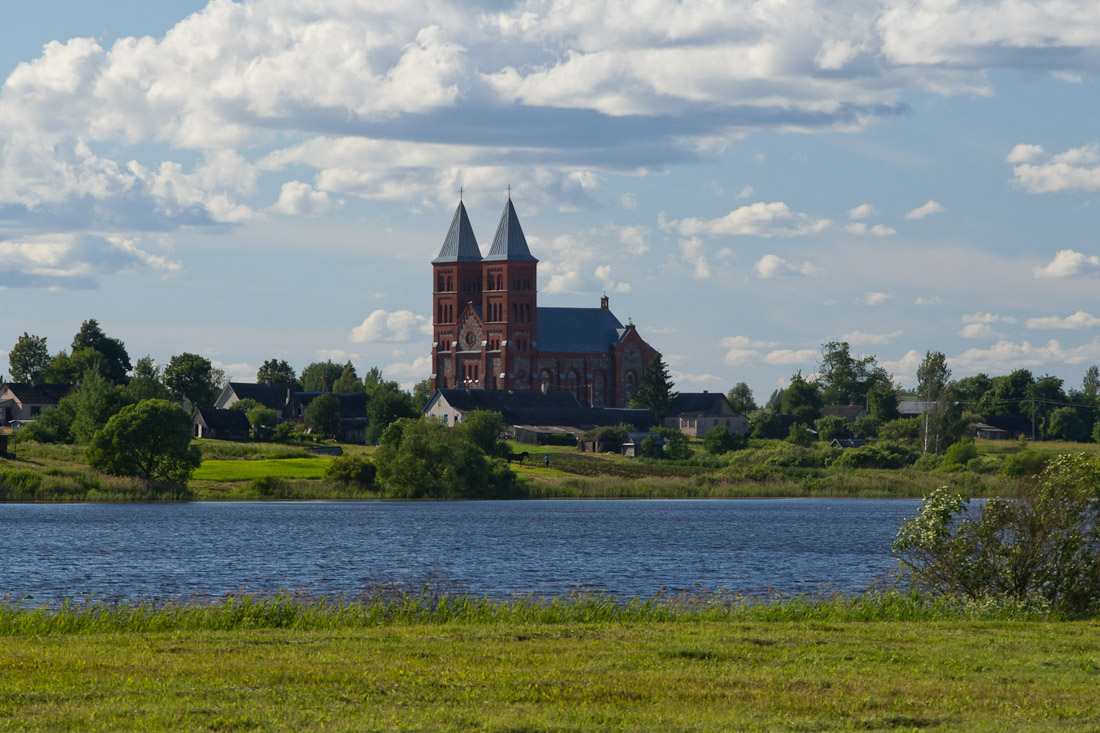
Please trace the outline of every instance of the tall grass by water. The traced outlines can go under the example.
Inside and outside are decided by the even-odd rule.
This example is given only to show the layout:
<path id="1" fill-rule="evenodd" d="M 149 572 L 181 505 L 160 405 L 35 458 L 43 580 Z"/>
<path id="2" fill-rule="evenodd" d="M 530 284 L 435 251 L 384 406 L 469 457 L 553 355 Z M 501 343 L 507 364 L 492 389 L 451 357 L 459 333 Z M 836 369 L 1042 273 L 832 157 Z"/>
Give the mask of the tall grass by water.
<path id="1" fill-rule="evenodd" d="M 899 592 L 872 592 L 854 596 L 756 598 L 703 593 L 626 600 L 607 595 L 580 593 L 564 597 L 546 598 L 531 596 L 501 600 L 462 594 L 439 593 L 423 590 L 414 592 L 381 592 L 357 599 L 331 598 L 294 594 L 244 595 L 215 599 L 105 603 L 91 599 L 66 601 L 56 607 L 32 607 L 11 599 L 0 601 L 0 636 L 9 636 L 203 630 L 224 631 L 243 629 L 301 629 L 354 628 L 393 625 L 486 624 L 615 624 L 701 622 L 842 622 L 1052 620 L 1049 612 L 1040 605 L 1004 601 L 966 602 L 955 599 L 932 599 Z"/>

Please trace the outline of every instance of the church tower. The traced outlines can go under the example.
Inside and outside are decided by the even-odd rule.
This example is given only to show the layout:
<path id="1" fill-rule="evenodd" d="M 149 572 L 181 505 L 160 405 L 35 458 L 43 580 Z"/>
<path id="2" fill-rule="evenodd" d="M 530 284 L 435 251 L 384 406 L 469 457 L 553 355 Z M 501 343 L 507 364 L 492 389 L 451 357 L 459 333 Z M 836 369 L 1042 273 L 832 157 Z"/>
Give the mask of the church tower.
<path id="1" fill-rule="evenodd" d="M 458 344 L 458 324 L 468 306 L 480 308 L 482 300 L 482 256 L 464 206 L 460 200 L 439 255 L 433 261 L 433 388 L 458 386 L 463 382 L 463 375 L 459 375 L 457 355 L 460 350 L 468 350 L 467 344 Z M 480 349 L 479 343 L 468 346 Z"/>
<path id="2" fill-rule="evenodd" d="M 483 260 L 482 312 L 486 328 L 492 384 L 485 386 L 500 389 L 530 389 L 534 354 L 537 349 L 537 259 L 531 254 L 512 202 L 509 196 L 497 229 L 490 252 Z"/>

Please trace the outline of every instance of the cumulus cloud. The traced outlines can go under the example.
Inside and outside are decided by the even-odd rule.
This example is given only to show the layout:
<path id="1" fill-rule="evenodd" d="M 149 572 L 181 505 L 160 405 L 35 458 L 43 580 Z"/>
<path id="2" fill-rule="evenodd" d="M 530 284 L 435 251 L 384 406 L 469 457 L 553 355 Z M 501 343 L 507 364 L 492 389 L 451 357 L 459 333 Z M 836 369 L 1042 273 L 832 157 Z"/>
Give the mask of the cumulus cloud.
<path id="1" fill-rule="evenodd" d="M 774 342 L 761 341 L 742 336 L 724 337 L 719 342 L 720 347 L 727 349 L 724 359 L 725 363 L 732 366 L 738 366 L 761 362 L 763 350 L 770 349 L 778 344 Z"/>
<path id="2" fill-rule="evenodd" d="M 1084 254 L 1070 249 L 1058 251 L 1052 261 L 1042 266 L 1037 267 L 1033 270 L 1035 278 L 1063 279 L 1079 275 L 1095 275 L 1100 273 L 1100 256 Z"/>
<path id="3" fill-rule="evenodd" d="M 869 227 L 865 222 L 851 222 L 845 226 L 846 231 L 853 234 L 860 235 L 869 234 L 875 236 L 890 236 L 896 234 L 896 230 L 890 227 L 880 224 L 876 224 Z"/>
<path id="4" fill-rule="evenodd" d="M 0 241 L 0 287 L 53 287 L 79 289 L 95 287 L 99 277 L 128 272 L 150 272 L 173 273 L 181 269 L 180 263 L 154 252 L 140 240 L 113 236 L 108 237 L 78 234 L 59 234 Z"/>
<path id="5" fill-rule="evenodd" d="M 319 216 L 329 213 L 333 208 L 333 201 L 326 192 L 315 191 L 309 184 L 297 181 L 289 181 L 283 185 L 277 202 L 272 209 L 279 213 L 294 215 Z"/>
<path id="6" fill-rule="evenodd" d="M 885 303 L 892 299 L 892 296 L 888 294 L 880 292 L 866 292 L 859 302 L 867 306 L 877 306 Z"/>
<path id="7" fill-rule="evenodd" d="M 746 199 L 753 195 L 754 191 L 754 187 L 750 185 L 745 185 L 739 192 L 735 197 L 738 200 Z"/>
<path id="8" fill-rule="evenodd" d="M 869 333 L 857 330 L 844 334 L 841 338 L 852 345 L 877 345 L 888 344 L 892 342 L 902 335 L 902 331 L 898 330 L 882 334 L 877 334 Z"/>
<path id="9" fill-rule="evenodd" d="M 1100 318 L 1080 310 L 1075 313 L 1064 318 L 1054 316 L 1048 317 L 1039 317 L 1028 319 L 1025 325 L 1030 329 L 1079 329 L 1100 327 Z"/>
<path id="10" fill-rule="evenodd" d="M 790 262 L 776 255 L 766 254 L 754 265 L 754 273 L 758 279 L 769 279 L 782 276 L 812 276 L 820 273 L 821 269 L 807 261 L 800 264 Z"/>
<path id="11" fill-rule="evenodd" d="M 878 213 L 878 209 L 873 205 L 865 203 L 848 210 L 847 214 L 849 218 L 854 220 L 865 219 L 875 215 Z"/>
<path id="12" fill-rule="evenodd" d="M 899 360 L 884 360 L 879 364 L 890 373 L 894 375 L 895 382 L 901 382 L 907 380 L 915 382 L 915 378 L 916 370 L 923 360 L 926 354 L 910 348 Z"/>
<path id="13" fill-rule="evenodd" d="M 829 219 L 816 218 L 804 213 L 793 212 L 784 202 L 764 203 L 760 202 L 741 207 L 720 218 L 708 220 L 689 218 L 669 223 L 684 237 L 693 237 L 700 234 L 715 236 L 756 236 L 766 238 L 780 237 L 786 238 L 818 233 L 829 227 L 832 223 Z"/>
<path id="14" fill-rule="evenodd" d="M 987 349 L 970 349 L 948 360 L 951 365 L 969 371 L 984 371 L 990 373 L 1006 373 L 1021 368 L 1034 368 L 1057 364 L 1068 364 L 1073 365 L 1100 361 L 1100 339 L 1095 339 L 1091 342 L 1077 347 L 1065 348 L 1056 340 L 1051 340 L 1045 345 L 1033 345 L 1026 341 L 1019 343 L 1002 340 Z"/>
<path id="15" fill-rule="evenodd" d="M 377 308 L 360 325 L 353 328 L 348 338 L 352 343 L 358 343 L 379 341 L 406 342 L 432 334 L 432 325 L 429 319 L 406 310 L 390 312 Z"/>
<path id="16" fill-rule="evenodd" d="M 940 213 L 945 210 L 943 206 L 934 200 L 929 200 L 924 204 L 912 210 L 905 214 L 905 219 L 922 219 L 928 216 Z"/>
<path id="17" fill-rule="evenodd" d="M 695 279 L 708 279 L 711 275 L 711 268 L 707 259 L 705 245 L 697 236 L 686 239 L 681 239 L 679 243 L 682 260 L 692 267 L 691 277 Z"/>
<path id="18" fill-rule="evenodd" d="M 1100 191 L 1100 144 L 1092 143 L 1053 155 L 1049 154 L 1039 145 L 1022 144 L 1015 146 L 1006 158 L 1006 162 L 1013 164 L 1013 183 L 1030 193 L 1035 194 L 1074 191 Z"/>
<path id="19" fill-rule="evenodd" d="M 999 323 L 1012 324 L 1016 323 L 1016 319 L 1009 316 L 1002 316 L 987 312 L 978 312 L 962 316 L 963 327 L 958 334 L 965 338 L 1001 338 L 1005 336 L 993 328 L 993 324 Z"/>
<path id="20" fill-rule="evenodd" d="M 397 381 L 408 380 L 416 381 L 430 376 L 432 364 L 430 355 L 417 358 L 410 362 L 394 362 L 383 367 L 383 374 Z"/>
<path id="21" fill-rule="evenodd" d="M 638 202 L 634 194 L 627 192 L 620 197 L 620 202 L 623 208 L 627 210 L 634 210 L 638 208 Z"/>
<path id="22" fill-rule="evenodd" d="M 914 301 L 916 305 L 920 306 L 937 304 L 941 303 L 941 299 L 937 296 L 918 296 L 915 301 Z"/>

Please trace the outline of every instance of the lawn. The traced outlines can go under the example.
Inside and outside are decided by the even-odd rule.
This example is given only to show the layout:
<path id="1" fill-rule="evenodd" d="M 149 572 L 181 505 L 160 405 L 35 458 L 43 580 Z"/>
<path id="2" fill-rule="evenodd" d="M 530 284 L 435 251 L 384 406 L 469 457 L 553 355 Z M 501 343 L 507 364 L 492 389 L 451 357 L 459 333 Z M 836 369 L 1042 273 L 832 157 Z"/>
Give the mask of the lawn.
<path id="1" fill-rule="evenodd" d="M 253 460 L 204 460 L 199 469 L 194 472 L 193 479 L 197 481 L 212 481 L 223 482 L 246 481 L 263 477 L 306 479 L 322 479 L 325 470 L 332 460 L 328 457 L 316 456 L 307 458 L 263 459 Z"/>
<path id="2" fill-rule="evenodd" d="M 0 648 L 0 728 L 70 730 L 100 729 L 598 730 L 1095 730 L 1100 714 L 1100 627 L 1094 622 L 676 622 L 386 624 L 368 628 L 138 632 L 7 637 Z"/>

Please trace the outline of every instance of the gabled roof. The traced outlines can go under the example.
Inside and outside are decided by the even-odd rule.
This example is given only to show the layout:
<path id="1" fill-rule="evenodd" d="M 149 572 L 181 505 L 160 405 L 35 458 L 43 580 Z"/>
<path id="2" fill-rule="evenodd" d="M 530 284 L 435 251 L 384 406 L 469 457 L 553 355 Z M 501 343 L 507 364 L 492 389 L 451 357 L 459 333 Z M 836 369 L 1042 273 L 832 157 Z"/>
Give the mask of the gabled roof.
<path id="1" fill-rule="evenodd" d="M 851 423 L 866 413 L 866 409 L 861 405 L 829 405 L 821 408 L 821 413 L 822 417 L 840 417 Z"/>
<path id="2" fill-rule="evenodd" d="M 509 197 L 497 229 L 490 252 L 484 259 L 488 260 L 517 260 L 538 261 L 531 254 L 510 197 Z"/>
<path id="3" fill-rule="evenodd" d="M 432 263 L 459 262 L 479 262 L 483 259 L 463 203 L 460 201 L 455 213 L 447 235 L 438 256 L 434 259 Z"/>
<path id="4" fill-rule="evenodd" d="M 266 384 L 238 382 L 229 382 L 225 389 L 231 391 L 239 400 L 252 399 L 267 408 L 279 411 L 285 408 L 291 394 L 301 388 L 297 385 L 284 383 Z"/>
<path id="5" fill-rule="evenodd" d="M 70 384 L 36 383 L 2 383 L 0 387 L 0 391 L 6 389 L 16 400 L 25 405 L 55 405 L 72 391 L 76 385 Z"/>
<path id="6" fill-rule="evenodd" d="M 251 427 L 247 416 L 242 410 L 226 409 L 200 408 L 197 413 L 196 419 L 200 419 L 209 428 L 216 431 L 225 431 L 248 432 Z"/>
<path id="7" fill-rule="evenodd" d="M 679 392 L 665 413 L 666 417 L 677 417 L 682 416 L 693 417 L 722 414 L 738 414 L 733 409 L 726 396 L 720 392 L 705 392 L 697 393 Z M 728 413 L 723 413 L 724 408 L 728 408 Z"/>
<path id="8" fill-rule="evenodd" d="M 622 324 L 607 308 L 593 308 L 537 307 L 538 348 L 542 352 L 589 353 L 605 353 L 619 341 Z"/>
<path id="9" fill-rule="evenodd" d="M 537 390 L 468 390 L 456 388 L 438 389 L 429 406 L 440 396 L 449 405 L 463 414 L 472 410 L 480 410 L 500 413 L 505 425 L 591 427 L 629 423 L 639 427 L 648 427 L 654 422 L 649 410 L 636 410 L 582 407 L 570 391 L 557 390 L 544 393 Z"/>

